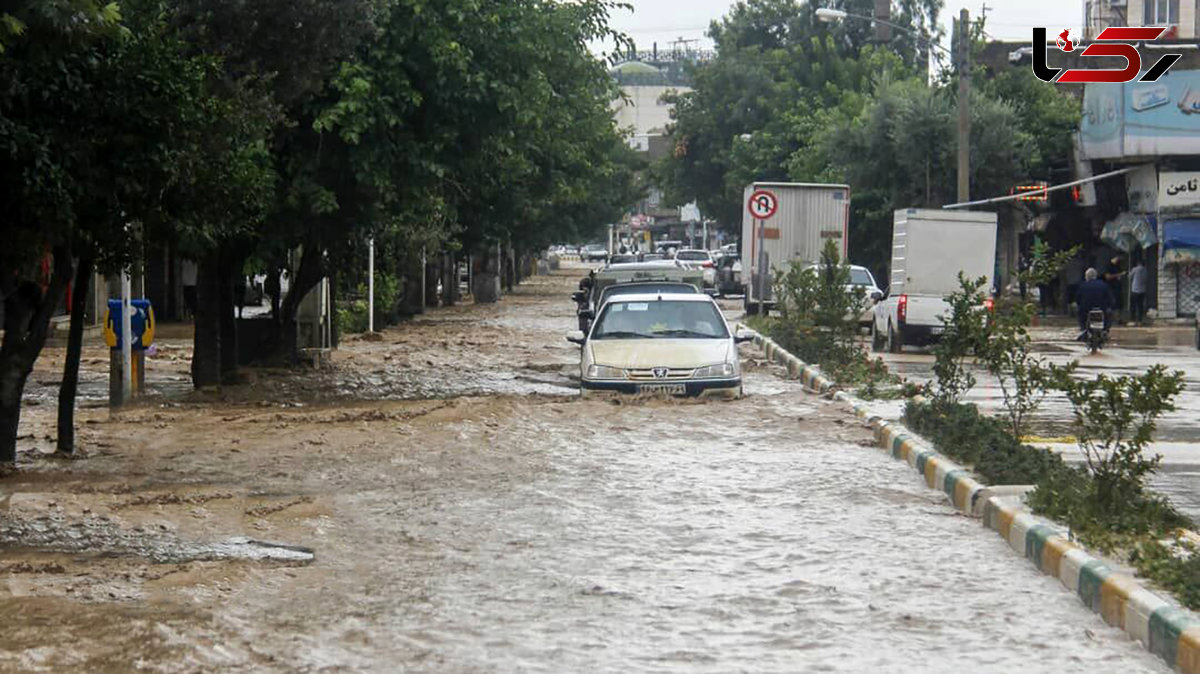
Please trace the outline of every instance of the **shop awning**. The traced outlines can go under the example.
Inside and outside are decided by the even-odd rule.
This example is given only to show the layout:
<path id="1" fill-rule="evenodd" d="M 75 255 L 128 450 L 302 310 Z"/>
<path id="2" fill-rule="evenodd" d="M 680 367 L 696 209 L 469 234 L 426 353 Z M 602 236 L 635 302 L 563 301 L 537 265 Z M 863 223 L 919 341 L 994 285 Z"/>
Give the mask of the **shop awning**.
<path id="1" fill-rule="evenodd" d="M 1151 246 L 1157 243 L 1156 229 L 1156 220 L 1154 216 L 1126 212 L 1104 225 L 1101 235 L 1101 240 L 1119 250 L 1129 253 L 1138 248 L 1143 248 Z"/>
<path id="2" fill-rule="evenodd" d="M 1200 262 L 1200 219 L 1177 219 L 1164 222 L 1163 251 L 1163 259 L 1166 264 L 1184 264 Z"/>

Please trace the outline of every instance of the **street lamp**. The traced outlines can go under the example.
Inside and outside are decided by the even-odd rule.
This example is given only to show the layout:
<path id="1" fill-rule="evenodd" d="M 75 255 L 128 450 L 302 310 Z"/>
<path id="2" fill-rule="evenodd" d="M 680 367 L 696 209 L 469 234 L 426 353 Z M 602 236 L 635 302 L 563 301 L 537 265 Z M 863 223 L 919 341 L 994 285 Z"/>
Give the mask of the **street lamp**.
<path id="1" fill-rule="evenodd" d="M 939 44 L 907 27 L 869 16 L 856 14 L 833 8 L 818 8 L 815 15 L 820 21 L 828 23 L 837 22 L 850 18 L 868 21 L 885 25 L 914 37 L 950 55 L 957 65 L 959 73 L 957 149 L 957 199 L 961 204 L 970 200 L 969 165 L 970 111 L 969 103 L 970 87 L 970 67 L 968 27 L 969 23 L 969 12 L 965 7 L 961 10 L 959 20 L 959 37 L 957 47 L 957 55 Z"/>

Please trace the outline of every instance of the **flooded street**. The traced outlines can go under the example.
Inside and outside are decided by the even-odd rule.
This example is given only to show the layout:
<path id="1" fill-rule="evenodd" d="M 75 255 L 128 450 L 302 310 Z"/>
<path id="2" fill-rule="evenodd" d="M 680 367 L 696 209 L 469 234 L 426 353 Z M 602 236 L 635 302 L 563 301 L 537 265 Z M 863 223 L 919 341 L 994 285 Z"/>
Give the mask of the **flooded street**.
<path id="1" fill-rule="evenodd" d="M 387 331 L 382 341 L 347 340 L 326 372 L 252 372 L 249 384 L 222 393 L 160 396 L 111 418 L 106 409 L 82 410 L 80 437 L 90 456 L 74 462 L 41 457 L 54 417 L 53 401 L 30 408 L 23 420 L 21 472 L 5 480 L 0 503 L 0 564 L 5 580 L 0 603 L 12 626 L 0 634 L 0 667 L 6 671 L 595 672 L 1168 672 L 1167 666 L 1101 620 L 974 520 L 960 516 L 906 466 L 872 447 L 871 435 L 840 405 L 807 395 L 743 345 L 746 398 L 732 402 L 579 399 L 577 349 L 563 338 L 574 326 L 570 275 L 533 278 L 499 305 L 447 308 Z"/>

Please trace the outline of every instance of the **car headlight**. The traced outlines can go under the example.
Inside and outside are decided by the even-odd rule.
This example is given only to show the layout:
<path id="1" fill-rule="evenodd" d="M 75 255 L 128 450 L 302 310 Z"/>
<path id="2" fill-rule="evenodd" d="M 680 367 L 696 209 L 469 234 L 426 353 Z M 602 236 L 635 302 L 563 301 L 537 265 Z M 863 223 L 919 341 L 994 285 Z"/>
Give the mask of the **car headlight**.
<path id="1" fill-rule="evenodd" d="M 589 366 L 587 373 L 588 379 L 626 379 L 626 373 L 624 369 L 601 365 L 594 364 Z"/>
<path id="2" fill-rule="evenodd" d="M 735 376 L 735 366 L 731 363 L 728 362 L 714 365 L 712 365 L 700 368 L 695 371 L 693 376 L 696 378 L 726 377 Z"/>

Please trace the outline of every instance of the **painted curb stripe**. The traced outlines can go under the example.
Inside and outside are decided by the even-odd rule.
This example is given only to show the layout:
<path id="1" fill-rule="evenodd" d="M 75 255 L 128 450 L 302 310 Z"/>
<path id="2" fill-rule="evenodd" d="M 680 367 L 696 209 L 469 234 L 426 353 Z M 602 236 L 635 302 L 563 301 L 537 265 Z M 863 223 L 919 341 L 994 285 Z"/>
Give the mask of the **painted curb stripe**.
<path id="1" fill-rule="evenodd" d="M 1054 535 L 1046 538 L 1043 543 L 1041 560 L 1038 566 L 1045 573 L 1061 580 L 1060 572 L 1063 556 L 1071 549 L 1075 547 L 1066 539 L 1060 536 Z M 1070 588 L 1073 592 L 1076 588 Z"/>
<path id="2" fill-rule="evenodd" d="M 1195 649 L 1196 641 L 1192 637 L 1188 643 L 1183 643 L 1183 635 L 1185 631 L 1195 632 L 1196 622 L 1181 608 L 1174 606 L 1166 606 L 1155 611 L 1151 616 L 1149 622 L 1149 650 L 1171 664 L 1178 663 L 1182 672 L 1194 672 L 1200 663 L 1195 661 L 1197 654 Z M 1192 659 L 1194 663 L 1189 663 L 1193 668 L 1189 669 L 1184 666 L 1185 659 Z M 1182 644 L 1184 652 L 1180 653 Z"/>
<path id="3" fill-rule="evenodd" d="M 1106 578 L 1100 587 L 1100 616 L 1109 624 L 1124 629 L 1126 628 L 1126 610 L 1130 597 L 1139 586 L 1135 579 L 1127 575 L 1115 573 Z"/>
<path id="4" fill-rule="evenodd" d="M 1037 568 L 1044 573 L 1049 573 L 1048 567 L 1044 566 L 1045 562 L 1044 557 L 1047 540 L 1056 533 L 1051 527 L 1041 524 L 1035 524 L 1026 531 L 1025 538 L 1025 548 L 1024 553 L 1026 558 L 1032 561 Z"/>
<path id="5" fill-rule="evenodd" d="M 1095 612 L 1099 612 L 1101 607 L 1101 586 L 1104 582 L 1113 572 L 1107 565 L 1098 560 L 1092 559 L 1082 565 L 1080 569 L 1077 594 L 1083 603 Z"/>
<path id="6" fill-rule="evenodd" d="M 1179 638 L 1176 655 L 1176 665 L 1183 674 L 1200 674 L 1200 626 L 1194 626 L 1186 629 Z"/>

